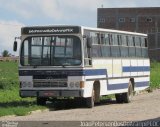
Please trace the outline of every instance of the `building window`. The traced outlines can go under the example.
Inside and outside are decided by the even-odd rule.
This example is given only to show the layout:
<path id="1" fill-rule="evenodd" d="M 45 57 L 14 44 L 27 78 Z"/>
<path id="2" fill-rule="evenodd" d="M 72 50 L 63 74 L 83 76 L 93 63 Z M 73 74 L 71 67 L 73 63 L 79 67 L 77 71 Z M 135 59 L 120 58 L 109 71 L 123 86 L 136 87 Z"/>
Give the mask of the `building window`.
<path id="1" fill-rule="evenodd" d="M 103 18 L 99 18 L 99 21 L 97 22 L 101 23 L 105 23 L 105 19 Z"/>
<path id="2" fill-rule="evenodd" d="M 135 18 L 130 18 L 130 22 L 135 22 Z"/>
<path id="3" fill-rule="evenodd" d="M 125 22 L 125 18 L 119 18 L 119 22 Z"/>
<path id="4" fill-rule="evenodd" d="M 148 22 L 152 22 L 152 18 L 146 18 L 147 23 Z"/>

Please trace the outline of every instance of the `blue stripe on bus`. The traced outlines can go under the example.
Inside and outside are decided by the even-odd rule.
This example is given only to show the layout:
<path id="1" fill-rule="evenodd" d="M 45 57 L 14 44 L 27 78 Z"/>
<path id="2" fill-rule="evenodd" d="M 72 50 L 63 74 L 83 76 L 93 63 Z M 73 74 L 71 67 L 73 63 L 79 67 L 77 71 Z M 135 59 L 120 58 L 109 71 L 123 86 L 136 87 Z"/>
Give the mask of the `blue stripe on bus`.
<path id="1" fill-rule="evenodd" d="M 55 76 L 59 75 L 74 76 L 92 76 L 105 75 L 107 74 L 107 70 L 105 69 L 86 69 L 84 70 L 19 70 L 19 75 L 22 76 L 26 76 L 41 75 L 50 75 L 54 76 L 55 74 Z"/>
<path id="2" fill-rule="evenodd" d="M 122 69 L 123 72 L 145 72 L 150 71 L 150 67 L 148 66 L 124 66 Z"/>
<path id="3" fill-rule="evenodd" d="M 137 82 L 135 83 L 135 87 L 140 87 L 149 86 L 149 81 L 145 81 L 147 82 Z"/>
<path id="4" fill-rule="evenodd" d="M 124 89 L 128 88 L 128 83 L 120 83 L 118 84 L 111 84 L 107 85 L 107 89 L 110 90 L 115 90 Z"/>
<path id="5" fill-rule="evenodd" d="M 107 70 L 105 69 L 89 69 L 87 70 L 83 70 L 84 73 L 82 73 L 86 76 L 90 76 L 101 75 L 106 75 L 107 74 Z"/>
<path id="6" fill-rule="evenodd" d="M 111 84 L 107 85 L 107 89 L 110 90 L 115 90 L 124 89 L 128 89 L 128 83 L 120 83 L 118 84 Z M 149 86 L 149 82 L 147 81 L 145 82 L 136 82 L 135 85 L 136 89 L 138 87 L 144 87 Z"/>
<path id="7" fill-rule="evenodd" d="M 110 90 L 115 90 L 124 89 L 128 89 L 128 83 L 120 83 L 118 84 L 111 84 L 107 85 L 107 89 Z M 136 82 L 135 84 L 135 88 L 140 87 L 144 87 L 149 86 L 149 81 L 145 81 L 147 82 Z"/>

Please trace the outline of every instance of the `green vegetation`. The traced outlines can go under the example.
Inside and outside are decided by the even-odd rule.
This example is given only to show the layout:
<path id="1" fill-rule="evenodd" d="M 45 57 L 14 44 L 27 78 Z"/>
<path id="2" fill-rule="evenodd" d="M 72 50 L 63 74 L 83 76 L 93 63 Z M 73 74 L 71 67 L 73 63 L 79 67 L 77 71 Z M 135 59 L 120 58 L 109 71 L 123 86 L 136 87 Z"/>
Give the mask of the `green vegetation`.
<path id="1" fill-rule="evenodd" d="M 2 52 L 2 56 L 5 57 L 9 57 L 10 54 L 9 53 L 7 50 L 5 50 Z"/>
<path id="2" fill-rule="evenodd" d="M 19 97 L 19 93 L 18 70 L 18 64 L 15 62 L 0 62 L 0 118 L 1 116 L 10 115 L 25 115 L 32 111 L 39 109 L 44 109 L 47 107 L 38 106 L 37 107 L 35 98 L 23 98 Z M 156 62 L 153 62 L 151 65 L 151 88 L 160 88 L 160 63 Z M 104 96 L 106 97 L 102 97 L 101 100 L 105 99 L 109 99 L 113 97 L 111 96 Z"/>
<path id="3" fill-rule="evenodd" d="M 151 70 L 150 83 L 151 88 L 154 88 L 152 89 L 156 88 L 160 88 L 160 63 L 156 62 L 152 62 L 151 65 Z"/>
<path id="4" fill-rule="evenodd" d="M 25 115 L 32 111 L 39 109 L 43 109 L 46 107 L 38 106 L 37 107 L 36 103 L 35 99 L 31 98 L 23 98 L 19 97 L 19 92 L 18 71 L 18 67 L 16 62 L 0 62 L 0 118 L 1 116 L 10 115 Z"/>
<path id="5" fill-rule="evenodd" d="M 0 62 L 0 90 L 12 90 L 14 88 L 18 88 L 18 67 L 16 62 Z"/>

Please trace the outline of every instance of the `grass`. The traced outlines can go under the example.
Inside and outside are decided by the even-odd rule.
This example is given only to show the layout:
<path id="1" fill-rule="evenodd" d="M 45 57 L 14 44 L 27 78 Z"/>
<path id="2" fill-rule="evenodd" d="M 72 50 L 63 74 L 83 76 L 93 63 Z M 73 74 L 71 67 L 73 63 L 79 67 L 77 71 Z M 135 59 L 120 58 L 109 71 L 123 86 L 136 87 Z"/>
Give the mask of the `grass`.
<path id="1" fill-rule="evenodd" d="M 154 89 L 155 88 L 160 88 L 160 63 L 156 62 L 152 62 L 151 64 L 151 68 L 150 81 L 150 87 Z"/>
<path id="2" fill-rule="evenodd" d="M 12 115 L 25 115 L 31 112 L 32 111 L 40 109 L 44 109 L 47 107 L 38 106 L 37 107 L 35 98 L 23 98 L 19 97 L 19 93 L 18 70 L 18 64 L 14 62 L 0 62 L 0 118 L 1 116 Z M 160 63 L 156 62 L 152 62 L 151 65 L 151 83 L 150 87 L 153 88 L 160 88 Z M 101 100 L 111 98 L 111 96 L 104 96 L 106 97 L 102 97 Z"/>
<path id="3" fill-rule="evenodd" d="M 25 115 L 31 112 L 32 111 L 39 109 L 45 109 L 45 107 L 39 106 L 36 105 L 36 100 L 33 98 L 23 98 L 19 97 L 18 72 L 18 64 L 14 62 L 0 62 L 0 118 L 1 116 L 12 115 L 19 115 L 17 116 Z"/>
<path id="4" fill-rule="evenodd" d="M 0 89 L 5 89 L 5 90 L 7 89 L 18 88 L 18 67 L 16 62 L 0 62 Z"/>

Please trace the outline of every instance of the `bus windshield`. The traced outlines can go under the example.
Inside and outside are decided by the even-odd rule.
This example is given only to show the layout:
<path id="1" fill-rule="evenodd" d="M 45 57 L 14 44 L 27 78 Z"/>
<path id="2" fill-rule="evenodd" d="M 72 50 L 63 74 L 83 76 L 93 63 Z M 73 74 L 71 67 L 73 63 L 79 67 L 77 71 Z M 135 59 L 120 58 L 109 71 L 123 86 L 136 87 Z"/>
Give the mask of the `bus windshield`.
<path id="1" fill-rule="evenodd" d="M 33 37 L 29 37 L 24 40 L 22 44 L 21 51 L 20 61 L 23 66 L 65 66 L 72 66 L 81 65 L 82 61 L 81 54 L 81 45 L 80 40 L 78 37 L 74 36 L 61 35 L 57 35 L 55 36 L 43 36 Z"/>

